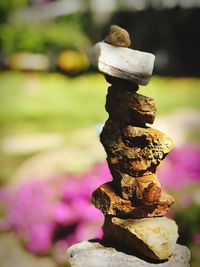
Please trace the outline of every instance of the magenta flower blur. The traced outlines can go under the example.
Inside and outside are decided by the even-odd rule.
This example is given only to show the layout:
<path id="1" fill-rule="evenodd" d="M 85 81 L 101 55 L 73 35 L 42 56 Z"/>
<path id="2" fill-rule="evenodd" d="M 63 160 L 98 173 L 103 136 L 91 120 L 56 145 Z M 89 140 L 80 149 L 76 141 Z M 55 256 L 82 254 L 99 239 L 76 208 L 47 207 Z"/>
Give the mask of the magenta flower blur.
<path id="1" fill-rule="evenodd" d="M 200 232 L 196 232 L 193 237 L 194 241 L 197 245 L 200 245 Z"/>
<path id="2" fill-rule="evenodd" d="M 186 145 L 182 147 L 177 149 L 173 149 L 169 154 L 166 159 L 162 162 L 160 170 L 158 173 L 158 177 L 161 183 L 164 187 L 169 189 L 173 191 L 194 183 L 200 182 L 200 149 L 198 146 L 192 145 Z"/>
<path id="3" fill-rule="evenodd" d="M 69 245 L 85 240 L 93 238 L 101 238 L 102 234 L 101 228 L 103 221 L 103 214 L 90 203 L 90 199 L 92 192 L 104 183 L 112 180 L 106 161 L 103 163 L 99 163 L 94 166 L 86 173 L 79 175 L 52 177 L 48 179 L 37 179 L 26 182 L 18 187 L 13 193 L 3 189 L 0 190 L 0 200 L 7 211 L 6 217 L 4 221 L 0 220 L 0 230 L 10 230 L 15 231 L 24 242 L 27 248 L 32 252 L 42 254 L 62 250 L 62 254 Z M 158 176 L 163 186 L 173 191 L 180 189 L 185 186 L 194 183 L 200 182 L 200 150 L 198 146 L 189 145 L 178 149 L 174 149 L 163 162 Z M 184 206 L 190 206 L 194 200 L 194 196 L 184 196 L 179 202 Z M 192 237 L 196 243 L 200 242 L 199 231 Z M 196 203 L 199 197 L 196 193 Z"/>
<path id="4" fill-rule="evenodd" d="M 56 223 L 52 220 L 53 204 L 56 194 L 53 189 L 53 187 L 51 187 L 44 181 L 38 180 L 34 180 L 36 181 L 31 181 L 24 184 L 19 188 L 17 190 L 13 196 L 12 202 L 9 209 L 7 217 L 7 221 L 10 228 L 16 231 L 19 235 L 27 244 L 27 248 L 33 252 L 38 253 L 46 253 L 50 249 L 51 243 L 51 237 Z"/>
<path id="5" fill-rule="evenodd" d="M 43 222 L 45 223 L 36 223 L 35 225 L 31 224 L 30 225 L 28 230 L 27 228 L 27 249 L 32 252 L 37 253 L 47 253 L 49 250 L 52 244 L 52 236 L 54 229 L 54 223 L 52 222 L 46 223 L 48 222 Z"/>
<path id="6" fill-rule="evenodd" d="M 92 192 L 103 183 L 111 180 L 111 176 L 106 163 L 98 163 L 88 173 L 66 177 L 53 177 L 50 179 L 38 179 L 26 182 L 19 187 L 15 192 L 10 194 L 8 209 L 5 223 L 8 227 L 1 230 L 14 230 L 25 243 L 28 250 L 32 252 L 41 254 L 49 252 L 53 244 L 65 244 L 66 249 L 71 244 L 87 239 L 98 238 L 102 236 L 101 226 L 103 222 L 103 214 L 92 205 L 89 200 Z M 8 198 L 8 193 L 2 190 L 0 197 L 6 201 Z"/>

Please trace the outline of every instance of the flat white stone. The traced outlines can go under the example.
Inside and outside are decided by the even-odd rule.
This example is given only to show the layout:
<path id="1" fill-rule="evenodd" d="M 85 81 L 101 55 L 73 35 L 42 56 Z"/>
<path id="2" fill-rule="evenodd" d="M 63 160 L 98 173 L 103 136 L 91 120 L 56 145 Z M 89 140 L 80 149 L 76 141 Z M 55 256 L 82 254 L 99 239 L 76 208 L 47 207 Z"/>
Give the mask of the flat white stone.
<path id="1" fill-rule="evenodd" d="M 173 254 L 168 261 L 164 262 L 154 263 L 150 263 L 139 258 L 135 256 L 132 256 L 116 250 L 114 248 L 102 246 L 100 243 L 96 242 L 83 241 L 83 242 L 74 245 L 68 248 L 67 252 L 71 266 L 72 267 L 189 267 L 190 256 L 190 252 L 188 248 L 184 246 L 177 244 L 175 250 Z"/>
<path id="2" fill-rule="evenodd" d="M 92 64 L 99 69 L 99 71 L 112 76 L 132 81 L 140 85 L 146 85 L 149 81 L 153 71 L 155 57 L 153 54 L 139 51 L 128 48 L 122 47 L 116 47 L 107 43 L 103 42 L 99 42 L 91 48 L 88 53 L 89 58 Z"/>
<path id="3" fill-rule="evenodd" d="M 104 233 L 107 238 L 113 242 L 124 242 L 124 246 L 134 251 L 135 250 L 148 257 L 153 259 L 164 260 L 169 258 L 173 254 L 178 236 L 178 228 L 174 220 L 164 217 L 145 218 L 139 219 L 121 219 L 114 216 L 111 220 L 107 220 L 107 222 L 104 227 Z"/>

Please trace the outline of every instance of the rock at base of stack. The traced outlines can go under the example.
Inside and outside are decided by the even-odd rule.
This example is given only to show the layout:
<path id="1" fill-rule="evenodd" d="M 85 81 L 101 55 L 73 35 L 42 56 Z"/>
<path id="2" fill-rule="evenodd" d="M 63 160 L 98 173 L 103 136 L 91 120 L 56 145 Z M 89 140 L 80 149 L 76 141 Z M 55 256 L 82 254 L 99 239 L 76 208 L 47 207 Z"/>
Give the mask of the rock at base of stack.
<path id="1" fill-rule="evenodd" d="M 150 262 L 140 258 L 138 255 L 130 255 L 126 253 L 117 251 L 116 249 L 108 245 L 104 245 L 99 242 L 92 242 L 84 241 L 74 245 L 69 248 L 67 252 L 69 261 L 72 267 L 189 267 L 190 255 L 190 251 L 184 246 L 176 244 L 175 250 L 169 260 L 157 263 L 158 262 Z"/>

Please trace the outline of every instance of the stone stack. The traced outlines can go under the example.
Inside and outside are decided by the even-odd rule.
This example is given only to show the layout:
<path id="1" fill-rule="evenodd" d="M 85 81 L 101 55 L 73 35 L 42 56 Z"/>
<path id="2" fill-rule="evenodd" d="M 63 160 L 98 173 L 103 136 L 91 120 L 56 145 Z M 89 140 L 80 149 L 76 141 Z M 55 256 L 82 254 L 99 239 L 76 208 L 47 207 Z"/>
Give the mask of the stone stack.
<path id="1" fill-rule="evenodd" d="M 103 226 L 104 236 L 104 241 L 111 246 L 123 251 L 125 247 L 128 252 L 133 255 L 137 254 L 141 258 L 159 261 L 169 259 L 175 251 L 176 243 L 178 236 L 178 231 L 176 223 L 171 219 L 164 216 L 175 200 L 162 189 L 157 176 L 158 169 L 162 161 L 167 155 L 173 147 L 173 142 L 170 137 L 159 131 L 148 126 L 147 124 L 152 124 L 154 120 L 156 111 L 155 104 L 153 99 L 137 93 L 140 85 L 147 85 L 152 74 L 155 56 L 152 54 L 134 50 L 128 48 L 131 44 L 128 32 L 117 26 L 111 26 L 109 35 L 103 41 L 96 44 L 90 51 L 89 56 L 91 61 L 105 76 L 107 82 L 111 84 L 108 90 L 106 101 L 106 107 L 109 117 L 105 124 L 100 137 L 102 143 L 107 154 L 107 160 L 113 179 L 111 182 L 102 185 L 92 194 L 92 202 L 96 207 L 102 211 L 105 216 L 105 221 Z M 188 266 L 188 259 L 186 259 L 187 264 L 182 266 Z"/>

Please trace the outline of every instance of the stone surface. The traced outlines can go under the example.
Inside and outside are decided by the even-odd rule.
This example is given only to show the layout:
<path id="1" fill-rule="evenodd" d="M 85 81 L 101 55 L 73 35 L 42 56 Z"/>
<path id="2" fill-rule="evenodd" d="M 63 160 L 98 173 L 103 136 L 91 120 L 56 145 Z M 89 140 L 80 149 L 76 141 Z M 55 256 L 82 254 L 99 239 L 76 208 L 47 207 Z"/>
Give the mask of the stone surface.
<path id="1" fill-rule="evenodd" d="M 105 39 L 105 41 L 115 46 L 122 47 L 129 47 L 131 44 L 131 42 L 129 34 L 126 30 L 116 25 L 111 25 L 108 36 Z"/>
<path id="2" fill-rule="evenodd" d="M 162 190 L 158 179 L 156 174 L 153 174 L 136 178 L 123 173 L 118 171 L 114 171 L 116 172 L 112 173 L 114 180 L 113 179 L 114 188 L 116 188 L 117 192 L 123 199 L 131 200 L 137 199 L 142 201 L 147 204 L 155 204 L 159 202 L 161 197 Z"/>
<path id="3" fill-rule="evenodd" d="M 119 86 L 120 84 L 120 88 L 125 90 L 134 91 L 136 92 L 139 88 L 139 86 L 135 83 L 131 81 L 115 77 L 105 74 L 104 74 L 106 81 L 114 86 Z"/>
<path id="4" fill-rule="evenodd" d="M 161 197 L 161 190 L 160 186 L 159 186 L 154 182 L 150 182 L 144 189 L 142 192 L 141 196 L 140 196 L 143 201 L 148 204 L 151 204 L 158 203 Z M 143 183 L 142 185 L 143 187 L 143 184 L 146 185 L 146 183 Z"/>
<path id="5" fill-rule="evenodd" d="M 130 250 L 128 251 L 136 251 L 149 258 L 159 260 L 164 260 L 169 258 L 173 254 L 178 236 L 178 228 L 174 220 L 170 219 L 166 217 L 146 218 L 140 219 L 122 219 L 115 217 L 106 217 L 106 219 L 103 227 L 104 233 L 105 238 L 111 243 L 118 244 L 122 244 Z"/>
<path id="6" fill-rule="evenodd" d="M 189 267 L 190 256 L 190 252 L 187 247 L 176 244 L 175 250 L 173 254 L 168 261 L 164 262 L 155 263 L 149 262 L 143 259 L 141 259 L 136 256 L 125 254 L 127 253 L 120 252 L 115 249 L 111 247 L 104 246 L 98 242 L 83 241 L 83 242 L 74 245 L 68 248 L 67 252 L 71 267 L 159 267 Z"/>
<path id="7" fill-rule="evenodd" d="M 137 191 L 136 184 L 136 178 L 123 173 L 118 171 L 116 171 L 112 173 L 112 175 L 114 178 L 112 184 L 117 194 L 126 200 L 131 200 L 136 197 L 136 189 Z"/>
<path id="8" fill-rule="evenodd" d="M 155 56 L 152 54 L 135 50 L 130 49 L 125 47 L 116 47 L 107 43 L 103 42 L 99 42 L 89 50 L 88 55 L 92 64 L 101 72 L 108 75 L 124 79 L 135 82 L 137 84 L 144 85 L 148 84 L 153 71 Z"/>
<path id="9" fill-rule="evenodd" d="M 116 170 L 127 174 L 131 176 L 138 177 L 155 173 L 157 168 L 160 163 L 170 151 L 173 147 L 173 142 L 170 137 L 159 131 L 155 129 L 151 128 L 143 128 L 130 126 L 130 125 L 122 129 L 120 127 L 119 123 L 115 122 L 112 120 L 108 120 L 106 123 L 100 136 L 100 140 L 104 147 L 107 154 L 107 160 L 112 174 Z"/>
<path id="10" fill-rule="evenodd" d="M 174 199 L 171 196 L 164 192 L 162 192 L 160 199 L 158 202 L 150 205 L 145 203 L 141 201 L 132 201 L 124 199 L 117 195 L 112 186 L 112 183 L 108 183 L 101 186 L 94 192 L 93 192 L 91 200 L 95 207 L 101 210 L 105 215 L 109 215 L 116 216 L 122 218 L 138 218 L 151 217 L 162 216 L 166 214 L 170 207 L 174 203 Z"/>
<path id="11" fill-rule="evenodd" d="M 145 126 L 146 122 L 152 124 L 154 120 L 156 111 L 154 100 L 151 98 L 138 94 L 131 90 L 126 90 L 121 86 L 120 82 L 116 85 L 111 86 L 108 88 L 108 92 L 106 100 L 106 110 L 109 114 L 110 118 L 120 122 L 120 124 L 125 125 Z"/>

